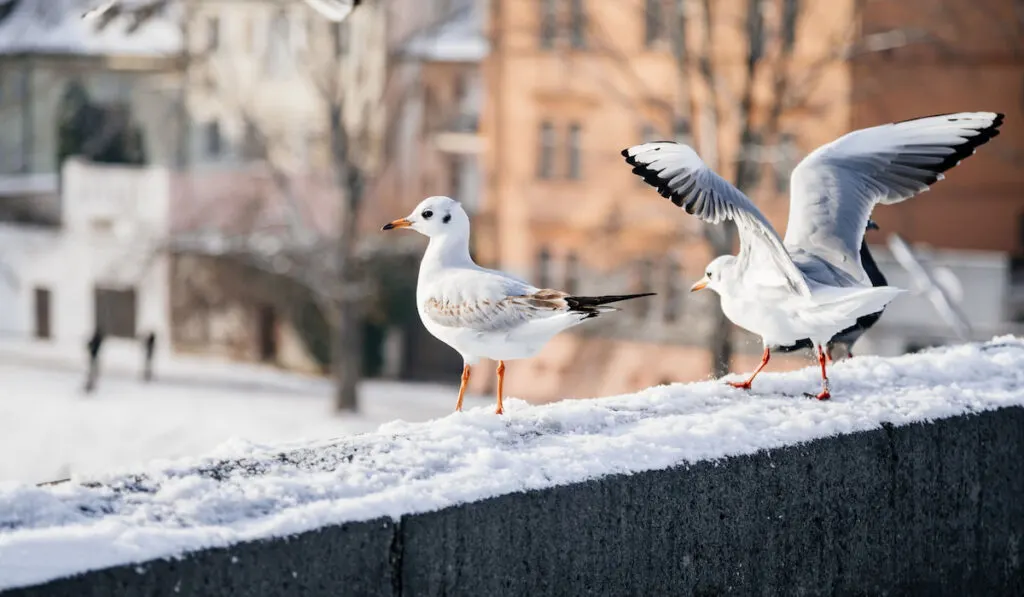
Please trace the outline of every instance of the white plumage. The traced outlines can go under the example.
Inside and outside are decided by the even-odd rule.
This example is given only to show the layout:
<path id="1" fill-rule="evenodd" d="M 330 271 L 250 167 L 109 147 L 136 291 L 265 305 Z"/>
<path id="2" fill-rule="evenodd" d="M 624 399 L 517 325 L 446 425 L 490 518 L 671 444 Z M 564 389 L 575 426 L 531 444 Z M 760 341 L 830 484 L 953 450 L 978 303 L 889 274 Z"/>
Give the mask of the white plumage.
<path id="1" fill-rule="evenodd" d="M 694 290 L 708 287 L 721 294 L 723 311 L 734 323 L 762 337 L 765 348 L 761 366 L 746 382 L 731 384 L 745 389 L 768 361 L 771 346 L 792 344 L 808 337 L 817 349 L 824 385 L 817 398 L 829 398 L 823 345 L 838 332 L 853 324 L 858 317 L 879 311 L 903 290 L 887 286 L 873 287 L 860 261 L 860 247 L 870 213 L 877 203 L 897 203 L 924 191 L 982 144 L 997 135 L 1004 116 L 984 111 L 927 117 L 855 131 L 815 150 L 794 169 L 791 178 L 791 204 L 786 236 L 784 242 L 764 216 L 744 194 L 709 169 L 691 148 L 674 142 L 644 143 L 621 152 L 637 174 L 677 205 L 706 222 L 715 224 L 732 219 L 739 230 L 740 254 L 715 258 Z"/>
<path id="2" fill-rule="evenodd" d="M 502 412 L 503 361 L 533 357 L 555 335 L 602 313 L 615 310 L 610 303 L 649 295 L 653 293 L 592 297 L 578 297 L 562 291 L 538 288 L 510 275 L 475 265 L 469 253 L 470 221 L 458 201 L 438 196 L 423 200 L 408 217 L 388 223 L 383 230 L 409 227 L 429 237 L 430 241 L 422 259 L 417 285 L 416 302 L 421 321 L 430 333 L 459 352 L 465 363 L 457 410 L 460 409 L 471 366 L 486 358 L 498 361 L 498 413 Z"/>

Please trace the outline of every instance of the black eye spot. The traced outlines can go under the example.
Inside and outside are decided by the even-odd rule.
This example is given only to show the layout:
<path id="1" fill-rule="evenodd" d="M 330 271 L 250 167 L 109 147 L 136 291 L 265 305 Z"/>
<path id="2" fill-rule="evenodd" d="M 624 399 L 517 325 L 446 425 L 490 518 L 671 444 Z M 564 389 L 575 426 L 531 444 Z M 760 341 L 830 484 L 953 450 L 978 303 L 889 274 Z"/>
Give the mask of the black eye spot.
<path id="1" fill-rule="evenodd" d="M 424 219 L 430 219 L 433 215 L 433 211 L 429 209 L 425 210 L 421 213 L 421 214 Z"/>
<path id="2" fill-rule="evenodd" d="M 451 214 L 447 214 L 443 217 L 442 221 L 446 224 L 450 222 L 451 220 Z"/>
<path id="3" fill-rule="evenodd" d="M 709 278 L 710 279 L 712 274 L 711 273 L 709 269 L 707 272 L 706 270 L 705 276 Z"/>

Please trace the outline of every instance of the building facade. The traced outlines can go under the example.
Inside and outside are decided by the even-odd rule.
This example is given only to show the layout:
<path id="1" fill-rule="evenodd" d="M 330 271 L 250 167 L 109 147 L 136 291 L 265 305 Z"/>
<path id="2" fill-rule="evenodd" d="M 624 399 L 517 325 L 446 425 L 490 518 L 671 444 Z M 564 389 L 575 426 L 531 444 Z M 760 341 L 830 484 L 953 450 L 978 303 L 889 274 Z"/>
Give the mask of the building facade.
<path id="1" fill-rule="evenodd" d="M 879 102 L 901 102 L 901 118 L 958 110 L 994 109 L 1011 101 L 1020 110 L 1018 78 L 948 71 L 904 77 L 899 68 L 887 72 L 886 47 L 912 54 L 923 39 L 921 17 L 886 0 L 863 2 L 801 3 L 784 0 L 752 3 L 729 0 L 715 3 L 590 1 L 494 2 L 488 23 L 492 49 L 484 65 L 486 96 L 483 124 L 487 205 L 477 219 L 478 252 L 484 260 L 530 279 L 533 283 L 588 294 L 654 290 L 660 296 L 623 305 L 623 312 L 555 339 L 538 358 L 513 364 L 507 387 L 511 394 L 537 400 L 632 391 L 654 384 L 707 378 L 711 369 L 709 309 L 718 309 L 715 297 L 684 291 L 713 256 L 698 224 L 629 172 L 618 151 L 640 141 L 670 138 L 692 144 L 708 164 L 730 181 L 744 180 L 741 186 L 783 235 L 788 214 L 788 183 L 791 170 L 807 152 L 855 128 L 888 122 L 898 116 Z M 941 248 L 1011 251 L 1020 201 L 1018 174 L 999 173 L 981 182 L 999 208 L 984 216 L 1000 220 L 1000 240 L 972 241 L 964 235 L 942 245 L 958 218 L 936 215 L 932 195 L 968 187 L 999 167 L 997 153 L 1013 148 L 993 143 L 955 171 L 927 197 L 876 211 L 884 233 L 899 232 L 911 242 L 928 241 Z M 906 310 L 896 305 L 864 342 L 863 349 L 891 354 L 955 337 L 935 315 L 923 332 L 920 318 L 909 324 Z M 962 298 L 972 305 L 992 305 L 991 298 L 1006 292 L 999 257 L 942 254 L 939 262 L 970 278 L 963 268 L 977 266 L 988 286 Z M 761 343 L 735 329 L 732 369 L 739 372 L 755 366 Z M 977 320 L 979 333 L 1008 328 L 1003 311 Z M 884 250 L 885 236 L 869 235 L 894 282 L 902 277 Z M 774 357 L 770 370 L 806 366 L 804 356 Z M 906 308 L 919 314 L 931 309 L 924 297 L 910 296 Z M 473 377 L 479 391 L 490 390 L 490 380 Z M 868 76 L 878 82 L 875 95 L 864 91 Z M 929 210 L 929 218 L 917 219 L 909 210 Z M 985 36 L 984 29 L 967 23 L 973 35 Z M 948 88 L 959 88 L 959 99 L 950 99 Z M 985 236 L 984 223 L 969 234 Z M 970 11 L 970 2 L 951 2 Z M 913 233 L 926 225 L 933 233 Z M 926 88 L 909 83 L 928 80 Z"/>

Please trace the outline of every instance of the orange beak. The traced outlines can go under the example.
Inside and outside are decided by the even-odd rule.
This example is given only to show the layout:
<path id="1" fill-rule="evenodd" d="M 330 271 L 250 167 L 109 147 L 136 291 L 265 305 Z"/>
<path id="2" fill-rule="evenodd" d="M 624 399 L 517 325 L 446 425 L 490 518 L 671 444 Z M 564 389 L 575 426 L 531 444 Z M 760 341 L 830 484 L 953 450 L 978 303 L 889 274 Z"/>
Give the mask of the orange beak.
<path id="1" fill-rule="evenodd" d="M 405 218 L 401 218 L 384 225 L 381 230 L 383 231 L 395 229 L 408 227 L 412 225 L 410 221 Z"/>
<path id="2" fill-rule="evenodd" d="M 695 283 L 690 289 L 691 292 L 695 292 L 703 289 L 707 286 L 709 282 L 706 277 L 702 279 Z"/>

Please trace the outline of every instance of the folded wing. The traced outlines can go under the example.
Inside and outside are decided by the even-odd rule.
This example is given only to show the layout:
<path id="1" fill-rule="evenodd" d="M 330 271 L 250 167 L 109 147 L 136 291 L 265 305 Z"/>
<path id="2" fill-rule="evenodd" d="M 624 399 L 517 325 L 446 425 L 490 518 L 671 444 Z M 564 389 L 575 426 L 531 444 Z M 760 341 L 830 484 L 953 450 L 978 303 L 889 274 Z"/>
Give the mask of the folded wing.
<path id="1" fill-rule="evenodd" d="M 516 279 L 488 270 L 465 270 L 454 272 L 435 282 L 432 293 L 424 300 L 423 311 L 425 316 L 438 325 L 471 329 L 482 332 L 493 332 L 508 331 L 526 323 L 554 316 L 572 310 L 568 293 L 555 290 L 535 288 Z"/>
<path id="2" fill-rule="evenodd" d="M 740 239 L 740 252 L 738 256 L 741 266 L 767 284 L 784 284 L 800 294 L 809 295 L 809 290 L 803 276 L 794 264 L 777 233 L 762 213 L 743 193 L 708 168 L 692 148 L 675 142 L 664 141 L 643 144 L 624 149 L 622 153 L 637 175 L 676 205 L 705 222 L 716 224 L 732 219 L 738 228 Z"/>
<path id="3" fill-rule="evenodd" d="M 974 153 L 975 149 L 997 135 L 1004 115 L 990 112 L 973 112 L 931 116 L 854 131 L 814 151 L 798 164 L 791 176 L 791 206 L 784 246 L 794 255 L 810 254 L 865 284 L 869 283 L 860 261 L 859 250 L 869 216 L 876 203 L 890 204 L 898 203 L 927 190 L 929 186 L 943 178 L 943 173 Z"/>

